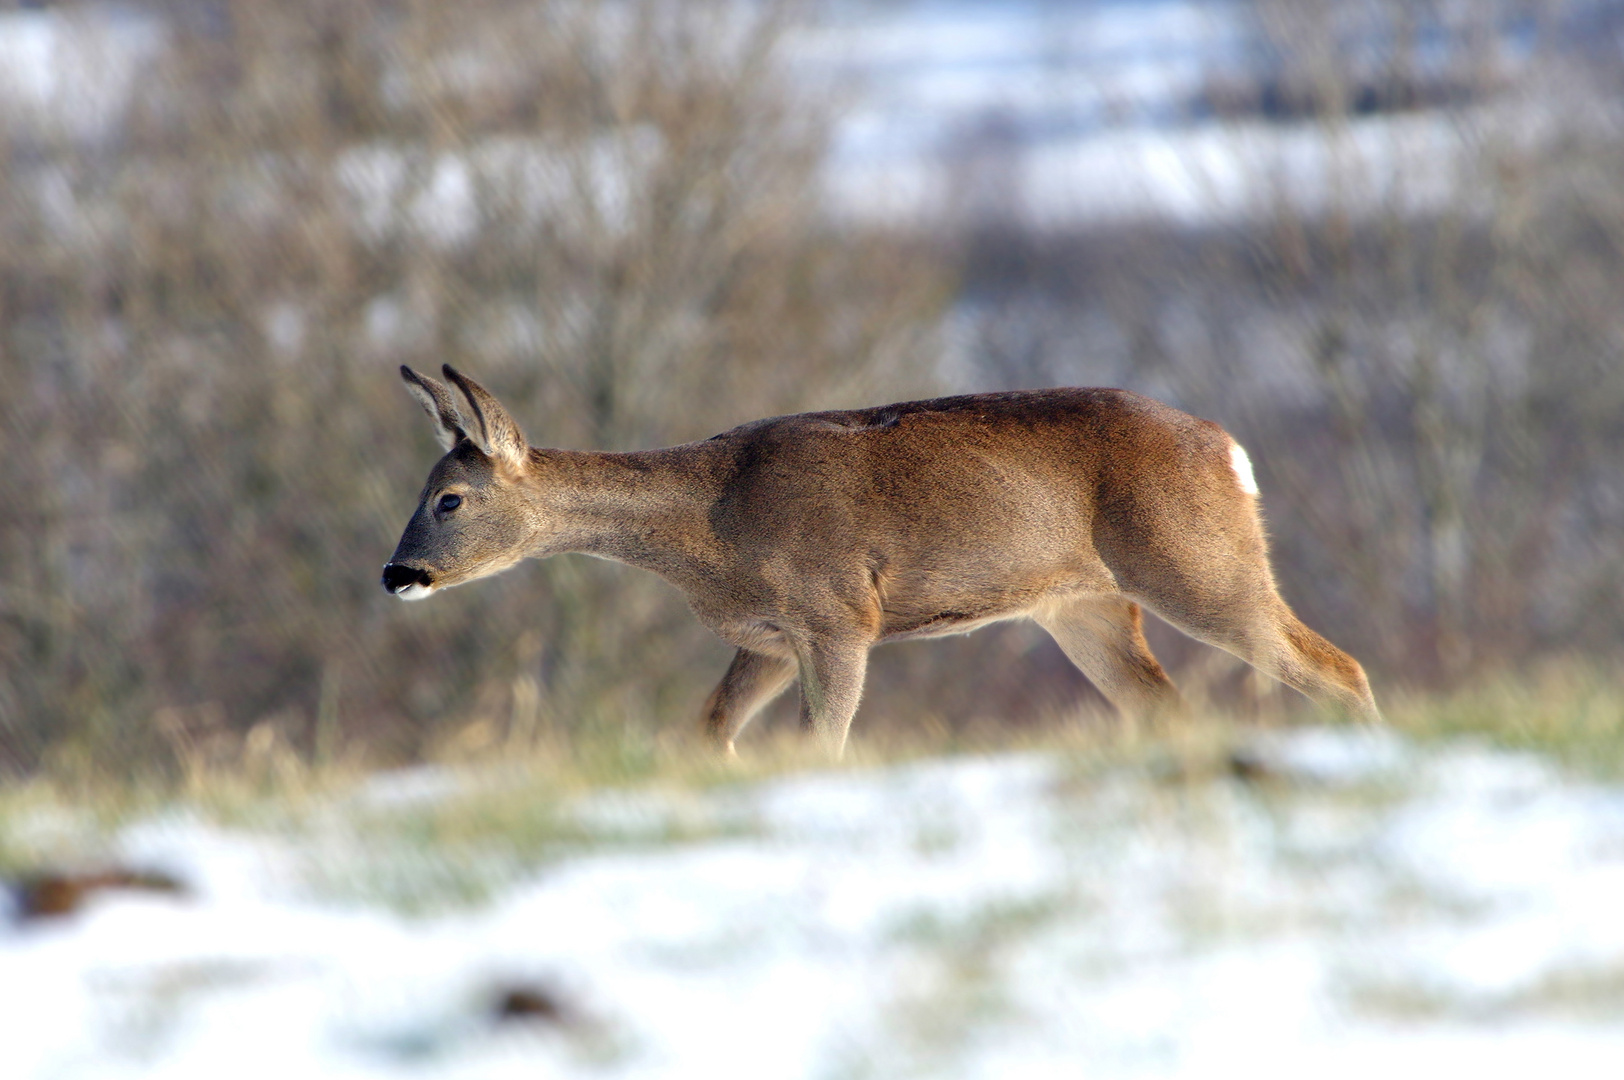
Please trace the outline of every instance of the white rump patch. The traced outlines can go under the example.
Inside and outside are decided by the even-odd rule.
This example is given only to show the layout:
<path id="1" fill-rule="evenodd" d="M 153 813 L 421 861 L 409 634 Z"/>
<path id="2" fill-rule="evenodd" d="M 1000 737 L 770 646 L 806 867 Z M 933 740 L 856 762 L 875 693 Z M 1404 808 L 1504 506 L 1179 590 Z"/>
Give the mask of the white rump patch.
<path id="1" fill-rule="evenodd" d="M 1261 493 L 1256 482 L 1251 463 L 1246 452 L 1239 444 L 1232 441 L 1230 452 L 1230 463 L 1243 491 L 1254 496 Z"/>
<path id="2" fill-rule="evenodd" d="M 394 595 L 403 600 L 410 601 L 422 600 L 432 594 L 432 589 L 421 584 L 414 582 L 395 591 Z"/>

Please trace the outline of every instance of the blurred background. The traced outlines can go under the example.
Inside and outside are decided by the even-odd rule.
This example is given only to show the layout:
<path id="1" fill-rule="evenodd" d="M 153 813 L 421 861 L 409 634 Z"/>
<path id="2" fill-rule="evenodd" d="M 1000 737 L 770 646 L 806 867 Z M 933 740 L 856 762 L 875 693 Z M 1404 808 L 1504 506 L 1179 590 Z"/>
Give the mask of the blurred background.
<path id="1" fill-rule="evenodd" d="M 697 625 L 676 593 L 651 576 L 569 555 L 408 607 L 376 584 L 438 449 L 394 369 L 453 363 L 498 393 L 538 445 L 624 449 L 695 440 L 761 415 L 978 390 L 1075 384 L 1129 386 L 1224 424 L 1252 451 L 1285 595 L 1305 620 L 1366 663 L 1378 688 L 1439 688 L 1565 658 L 1616 659 L 1624 638 L 1624 3 L 1617 0 L 1078 0 L 1074 2 L 716 3 L 663 0 L 151 0 L 145 3 L 0 3 L 0 770 L 172 767 L 275 744 L 316 762 L 351 754 L 386 763 L 610 726 L 650 743 L 686 735 L 730 652 Z M 1015 625 L 877 653 L 859 725 L 957 730 L 1104 706 L 1039 630 Z M 1280 707 L 1236 662 L 1159 628 L 1156 648 L 1191 695 L 1246 711 Z"/>

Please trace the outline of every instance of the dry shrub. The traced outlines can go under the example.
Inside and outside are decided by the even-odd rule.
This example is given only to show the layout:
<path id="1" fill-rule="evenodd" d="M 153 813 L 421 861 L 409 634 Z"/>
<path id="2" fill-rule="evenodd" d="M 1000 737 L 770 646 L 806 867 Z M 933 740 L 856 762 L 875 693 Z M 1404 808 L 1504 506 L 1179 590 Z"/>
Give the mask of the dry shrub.
<path id="1" fill-rule="evenodd" d="M 775 52 L 789 18 L 781 5 L 474 0 L 462 3 L 236 2 L 165 7 L 163 45 L 122 122 L 97 137 L 15 123 L 0 140 L 0 434 L 8 467 L 0 475 L 0 763 L 31 768 L 50 752 L 116 765 L 171 759 L 183 718 L 207 718 L 212 744 L 267 730 L 319 757 L 362 738 L 382 756 L 408 756 L 471 719 L 526 728 L 687 718 L 726 661 L 671 590 L 651 578 L 572 555 L 408 609 L 375 582 L 436 453 L 428 425 L 400 388 L 395 365 L 458 365 L 501 394 L 537 444 L 626 448 L 698 438 L 759 415 L 923 392 L 944 279 L 920 251 L 893 237 L 832 232 L 820 219 L 816 187 L 828 116 L 785 81 Z"/>
<path id="2" fill-rule="evenodd" d="M 1264 492 L 1284 594 L 1308 621 L 1371 665 L 1377 681 L 1448 684 L 1558 653 L 1616 656 L 1624 645 L 1624 478 L 1624 311 L 1615 294 L 1624 274 L 1624 215 L 1617 51 L 1601 44 L 1624 18 L 1624 5 L 1561 2 L 1457 4 L 1259 0 L 1251 6 L 1265 50 L 1245 87 L 1227 79 L 1202 105 L 1234 109 L 1235 159 L 1249 169 L 1255 211 L 1195 226 L 1157 218 L 1056 234 L 1011 228 L 982 235 L 968 263 L 973 306 L 962 322 L 975 379 L 982 384 L 1111 383 L 1141 389 L 1223 422 L 1250 448 Z M 1288 147 L 1275 159 L 1253 152 L 1262 133 Z"/>

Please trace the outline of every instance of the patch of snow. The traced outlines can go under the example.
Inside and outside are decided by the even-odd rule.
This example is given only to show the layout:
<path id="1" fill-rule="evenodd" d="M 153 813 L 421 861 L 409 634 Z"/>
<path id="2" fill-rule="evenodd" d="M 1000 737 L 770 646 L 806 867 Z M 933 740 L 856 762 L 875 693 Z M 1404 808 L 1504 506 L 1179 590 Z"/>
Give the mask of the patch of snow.
<path id="1" fill-rule="evenodd" d="M 369 778 L 351 799 L 354 805 L 371 810 L 397 809 L 441 802 L 466 790 L 466 779 L 454 770 L 441 766 L 427 765 L 384 772 Z"/>
<path id="2" fill-rule="evenodd" d="M 1054 227 L 1090 221 L 1170 219 L 1189 224 L 1265 217 L 1283 204 L 1305 213 L 1322 213 L 1334 208 L 1361 215 L 1381 208 L 1416 214 L 1459 202 L 1479 143 L 1511 117 L 1485 110 L 1474 116 L 1438 113 L 1356 118 L 1335 131 L 1314 122 L 1270 123 L 1259 121 L 1196 124 L 1179 127 L 1120 127 L 1017 143 L 998 152 L 998 213 L 1032 227 Z M 836 211 L 855 220 L 929 220 L 948 214 L 963 201 L 969 174 L 937 155 L 920 154 L 846 163 L 828 176 L 828 189 Z"/>
<path id="3" fill-rule="evenodd" d="M 21 129 L 49 135 L 65 133 L 76 138 L 102 138 L 118 124 L 132 99 L 137 81 L 152 67 L 168 37 L 160 19 L 134 8 L 111 5 L 83 5 L 73 9 L 0 11 L 0 118 Z"/>
<path id="4" fill-rule="evenodd" d="M 663 152 L 663 140 L 650 125 L 631 125 L 589 138 L 570 141 L 511 137 L 489 138 L 457 150 L 434 153 L 382 143 L 353 147 L 339 154 L 334 172 L 348 199 L 358 233 L 372 242 L 383 242 L 403 230 L 442 250 L 454 250 L 466 244 L 477 232 L 482 214 L 496 214 L 512 228 L 533 228 L 543 223 L 570 236 L 584 236 L 597 241 L 626 235 L 647 210 L 645 193 Z"/>
<path id="5" fill-rule="evenodd" d="M 488 903 L 415 919 L 311 890 L 366 844 L 368 858 L 396 858 L 403 878 L 437 851 L 363 833 L 391 812 L 456 798 L 480 776 L 426 769 L 382 778 L 317 815 L 334 829 L 294 838 L 219 827 L 179 814 L 129 826 L 115 840 L 119 858 L 169 872 L 190 886 L 183 896 L 104 894 L 74 917 L 0 927 L 0 1063 L 8 1077 L 475 1076 L 751 1077 L 831 1074 L 1068 1077 L 1085 1061 L 1092 1077 L 1209 1077 L 1243 1060 L 1249 1076 L 1454 1073 L 1515 1077 L 1536 1063 L 1565 1077 L 1608 1077 L 1624 1046 L 1615 1016 L 1624 972 L 1624 791 L 1574 778 L 1539 758 L 1468 743 L 1422 750 L 1386 731 L 1314 729 L 1261 736 L 1246 747 L 1266 778 L 1169 781 L 1130 769 L 1078 772 L 1053 756 L 1022 754 L 815 773 L 714 790 L 601 791 L 560 804 L 573 826 L 607 838 L 529 872 L 509 872 Z M 547 986 L 576 1018 L 561 1025 L 496 1026 L 490 1000 L 502 985 Z"/>
<path id="6" fill-rule="evenodd" d="M 1265 772 L 1315 784 L 1350 785 L 1373 782 L 1392 777 L 1414 761 L 1407 745 L 1391 731 L 1377 728 L 1307 728 L 1294 731 L 1269 734 L 1252 738 L 1244 749 L 1248 758 L 1257 762 Z"/>

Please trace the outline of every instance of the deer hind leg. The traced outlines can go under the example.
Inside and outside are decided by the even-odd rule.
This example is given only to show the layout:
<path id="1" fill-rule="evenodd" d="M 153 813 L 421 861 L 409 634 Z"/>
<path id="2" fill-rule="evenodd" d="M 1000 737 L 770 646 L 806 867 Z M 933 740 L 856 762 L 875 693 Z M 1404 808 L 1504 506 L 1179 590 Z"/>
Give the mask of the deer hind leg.
<path id="1" fill-rule="evenodd" d="M 1283 601 L 1278 598 L 1262 611 L 1242 633 L 1211 642 L 1227 649 L 1310 698 L 1323 709 L 1344 713 L 1360 721 L 1377 724 L 1382 720 L 1361 664 L 1301 622 Z"/>
<path id="2" fill-rule="evenodd" d="M 785 690 L 795 673 L 795 662 L 788 658 L 739 649 L 724 676 L 707 701 L 703 712 L 705 734 L 719 752 L 728 757 L 735 757 L 734 741 L 739 733 L 758 712 Z"/>
<path id="3" fill-rule="evenodd" d="M 1125 595 L 1139 601 L 1188 634 L 1231 653 L 1312 699 L 1317 705 L 1373 722 L 1381 720 L 1364 672 L 1357 661 L 1302 624 L 1278 594 L 1269 563 L 1267 543 L 1247 466 L 1244 475 L 1234 462 L 1245 459 L 1231 443 L 1227 464 L 1235 470 L 1236 486 L 1203 489 L 1199 498 L 1130 499 L 1096 521 L 1095 546 Z"/>
<path id="4" fill-rule="evenodd" d="M 1321 708 L 1373 723 L 1382 721 L 1361 664 L 1301 622 L 1275 591 L 1272 580 L 1265 578 L 1240 591 L 1217 599 L 1207 595 L 1194 600 L 1189 596 L 1147 598 L 1153 609 L 1190 635 L 1229 652 L 1310 698 Z"/>
<path id="5" fill-rule="evenodd" d="M 1049 607 L 1034 618 L 1054 639 L 1070 660 L 1088 677 L 1125 718 L 1153 720 L 1183 712 L 1185 703 L 1153 654 L 1143 634 L 1141 610 L 1136 603 L 1121 597 L 1091 597 L 1072 600 Z"/>

